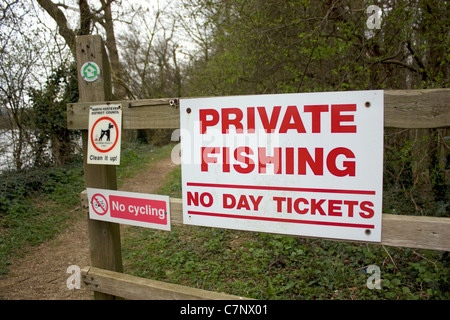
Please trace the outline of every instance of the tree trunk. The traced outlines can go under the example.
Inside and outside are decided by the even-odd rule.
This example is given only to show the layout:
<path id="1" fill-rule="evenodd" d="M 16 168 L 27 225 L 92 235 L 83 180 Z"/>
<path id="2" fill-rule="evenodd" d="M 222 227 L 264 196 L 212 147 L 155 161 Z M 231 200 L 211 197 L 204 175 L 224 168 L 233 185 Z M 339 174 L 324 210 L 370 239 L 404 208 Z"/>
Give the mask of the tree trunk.
<path id="1" fill-rule="evenodd" d="M 55 3 L 50 0 L 37 0 L 41 7 L 46 10 L 47 13 L 54 19 L 58 26 L 59 33 L 64 39 L 66 43 L 70 49 L 75 58 L 75 32 L 68 27 L 68 23 L 66 18 L 64 14 Z"/>
<path id="2" fill-rule="evenodd" d="M 111 2 L 113 1 L 108 1 L 105 7 L 104 12 L 104 23 L 102 24 L 106 32 L 106 45 L 108 49 L 110 62 L 112 71 L 113 83 L 113 94 L 115 99 L 120 100 L 126 98 L 126 91 L 123 80 L 122 75 L 122 70 L 121 66 L 116 42 L 113 22 L 111 8 Z"/>
<path id="3" fill-rule="evenodd" d="M 111 6 L 112 0 L 103 0 L 101 1 L 104 12 L 103 19 L 96 20 L 102 25 L 106 33 L 106 44 L 109 54 L 113 78 L 113 82 L 114 98 L 121 100 L 126 97 L 126 89 L 122 77 L 122 73 L 117 46 L 115 37 Z M 63 12 L 59 7 L 59 6 L 50 0 L 37 0 L 40 6 L 54 19 L 58 26 L 59 32 L 69 47 L 75 59 L 76 58 L 75 49 L 75 41 L 76 33 L 68 27 L 67 19 Z M 87 0 L 79 0 L 80 16 L 80 29 L 79 34 L 86 35 L 91 32 L 91 24 L 93 16 L 90 11 Z"/>

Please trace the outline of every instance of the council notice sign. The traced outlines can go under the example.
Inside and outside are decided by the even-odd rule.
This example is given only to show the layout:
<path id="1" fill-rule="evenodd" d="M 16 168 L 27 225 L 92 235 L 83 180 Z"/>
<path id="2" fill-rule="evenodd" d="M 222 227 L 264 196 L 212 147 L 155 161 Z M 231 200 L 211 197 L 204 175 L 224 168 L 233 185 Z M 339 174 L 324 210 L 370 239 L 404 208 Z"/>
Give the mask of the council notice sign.
<path id="1" fill-rule="evenodd" d="M 381 242 L 383 149 L 383 91 L 363 91 L 242 96 L 184 99 L 180 100 L 181 158 L 182 169 L 183 223 L 193 225 L 326 238 Z"/>
<path id="2" fill-rule="evenodd" d="M 122 113 L 122 108 L 120 104 L 114 105 L 107 105 L 91 106 L 89 110 L 88 146 L 87 163 L 90 164 L 115 165 L 120 165 L 121 135 Z"/>

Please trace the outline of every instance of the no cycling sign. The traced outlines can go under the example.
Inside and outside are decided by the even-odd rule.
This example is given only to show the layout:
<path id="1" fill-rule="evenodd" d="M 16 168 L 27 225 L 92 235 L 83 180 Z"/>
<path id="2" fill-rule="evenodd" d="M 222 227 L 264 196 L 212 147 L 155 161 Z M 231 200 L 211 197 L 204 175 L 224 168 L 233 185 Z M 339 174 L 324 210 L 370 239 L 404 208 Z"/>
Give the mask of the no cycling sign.
<path id="1" fill-rule="evenodd" d="M 89 204 L 89 218 L 95 220 L 111 222 L 116 223 L 169 231 L 171 230 L 170 203 L 168 196 L 130 192 L 92 188 L 87 188 Z"/>
<path id="2" fill-rule="evenodd" d="M 105 197 L 102 194 L 98 193 L 97 193 L 92 196 L 92 197 L 91 203 L 92 209 L 95 213 L 101 216 L 105 215 L 108 210 L 108 202 Z"/>
<path id="3" fill-rule="evenodd" d="M 89 117 L 88 150 L 87 164 L 95 164 L 120 165 L 121 126 L 122 120 L 122 109 L 121 105 L 101 105 L 99 106 L 90 106 Z"/>

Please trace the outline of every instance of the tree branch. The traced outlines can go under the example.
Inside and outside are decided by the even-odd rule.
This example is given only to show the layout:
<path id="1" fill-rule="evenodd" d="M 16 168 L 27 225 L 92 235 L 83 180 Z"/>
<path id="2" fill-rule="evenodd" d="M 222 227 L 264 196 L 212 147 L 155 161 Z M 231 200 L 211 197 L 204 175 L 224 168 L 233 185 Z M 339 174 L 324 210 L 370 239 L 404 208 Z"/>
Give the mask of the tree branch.
<path id="1" fill-rule="evenodd" d="M 49 0 L 36 0 L 40 5 L 55 21 L 57 23 L 60 35 L 62 36 L 69 47 L 74 57 L 76 56 L 75 49 L 75 36 L 76 38 L 75 32 L 68 27 L 68 23 L 66 18 L 63 12 L 59 9 L 58 5 Z"/>
<path id="2" fill-rule="evenodd" d="M 387 64 L 393 64 L 401 66 L 413 72 L 417 73 L 422 74 L 421 72 L 415 69 L 407 64 L 403 62 L 398 60 L 388 59 L 387 60 L 383 60 L 378 63 Z"/>
<path id="3" fill-rule="evenodd" d="M 428 74 L 427 74 L 425 66 L 419 58 L 413 49 L 410 41 L 407 41 L 407 45 L 406 46 L 409 51 L 419 67 L 420 72 L 419 72 L 422 76 L 422 80 L 425 81 L 428 79 Z"/>

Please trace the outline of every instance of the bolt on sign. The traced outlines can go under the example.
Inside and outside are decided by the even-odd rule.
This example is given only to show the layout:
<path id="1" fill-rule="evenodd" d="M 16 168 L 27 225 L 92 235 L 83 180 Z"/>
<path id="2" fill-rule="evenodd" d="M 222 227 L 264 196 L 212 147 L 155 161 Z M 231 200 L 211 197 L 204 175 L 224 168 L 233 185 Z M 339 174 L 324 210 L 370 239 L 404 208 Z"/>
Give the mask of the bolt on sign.
<path id="1" fill-rule="evenodd" d="M 87 188 L 88 199 L 89 203 L 89 218 L 95 220 L 105 221 L 142 227 L 170 231 L 171 227 L 170 220 L 170 205 L 168 196 L 148 194 L 91 188 Z"/>
<path id="2" fill-rule="evenodd" d="M 120 165 L 121 135 L 122 113 L 122 108 L 120 104 L 115 105 L 107 105 L 91 106 L 89 112 L 88 148 L 87 163 L 89 164 Z"/>
<path id="3" fill-rule="evenodd" d="M 183 220 L 185 224 L 294 235 L 375 242 L 381 242 L 383 149 L 383 91 L 365 91 L 218 97 L 180 100 L 181 156 L 183 204 Z"/>

